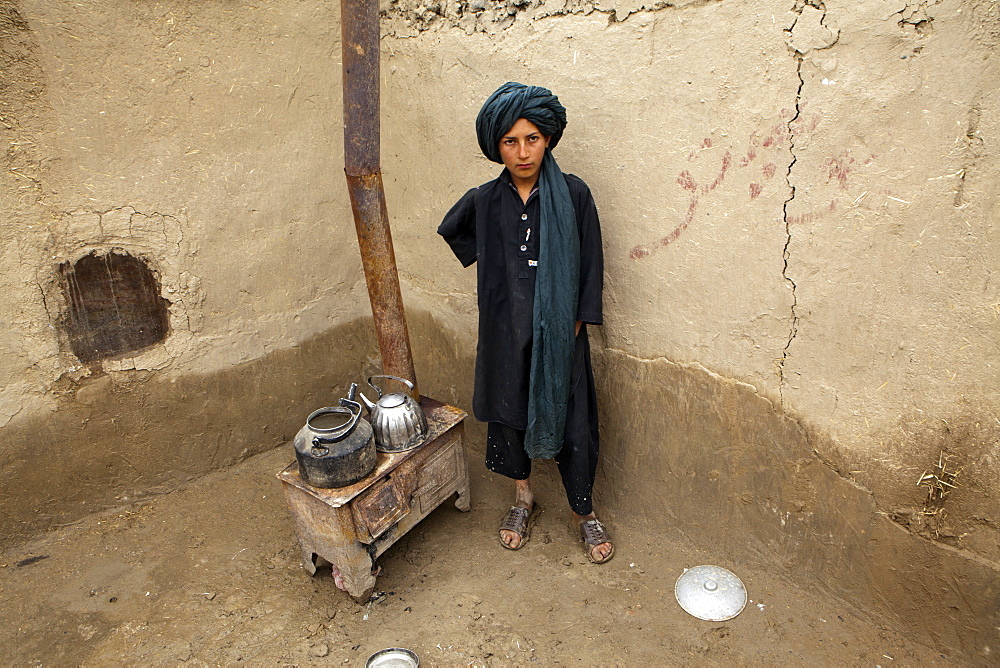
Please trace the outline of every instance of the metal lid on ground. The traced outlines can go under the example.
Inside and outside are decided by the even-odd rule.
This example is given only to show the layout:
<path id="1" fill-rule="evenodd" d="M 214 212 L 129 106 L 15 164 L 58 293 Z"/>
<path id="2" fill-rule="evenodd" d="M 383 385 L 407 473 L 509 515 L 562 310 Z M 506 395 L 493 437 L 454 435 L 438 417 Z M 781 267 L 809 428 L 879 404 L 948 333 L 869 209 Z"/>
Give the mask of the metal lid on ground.
<path id="1" fill-rule="evenodd" d="M 675 584 L 675 596 L 678 602 L 685 611 L 699 619 L 711 621 L 724 621 L 735 617 L 743 610 L 747 600 L 747 594 L 744 584 L 735 574 L 721 567 L 709 565 L 701 565 L 684 571 Z"/>
<path id="2" fill-rule="evenodd" d="M 409 649 L 401 648 L 388 648 L 379 651 L 373 654 L 366 663 L 366 668 L 416 668 L 420 665 L 417 655 Z"/>

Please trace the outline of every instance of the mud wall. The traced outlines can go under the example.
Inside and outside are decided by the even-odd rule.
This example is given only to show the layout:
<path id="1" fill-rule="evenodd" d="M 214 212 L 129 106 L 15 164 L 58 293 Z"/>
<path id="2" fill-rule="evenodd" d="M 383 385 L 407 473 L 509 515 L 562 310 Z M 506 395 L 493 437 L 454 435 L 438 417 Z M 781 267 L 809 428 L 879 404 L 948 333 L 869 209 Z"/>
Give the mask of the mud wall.
<path id="1" fill-rule="evenodd" d="M 247 3 L 167 4 L 120 2 L 4 2 L 0 2 L 0 279 L 4 296 L 0 307 L 0 536 L 19 535 L 71 521 L 82 513 L 156 490 L 167 490 L 190 477 L 283 442 L 332 391 L 361 369 L 372 349 L 368 327 L 357 324 L 369 312 L 343 176 L 339 57 L 339 14 L 327 3 Z M 80 361 L 68 333 L 78 324 L 98 342 L 118 339 L 108 328 L 108 307 L 127 328 L 142 328 L 136 304 L 121 295 L 129 277 L 115 273 L 111 259 L 126 256 L 142 260 L 159 288 L 151 301 L 167 308 L 167 335 L 162 341 Z M 78 261 L 91 256 L 108 261 L 109 283 L 88 296 Z"/>
<path id="2" fill-rule="evenodd" d="M 476 323 L 474 270 L 462 270 L 433 231 L 445 210 L 468 188 L 494 177 L 498 169 L 478 154 L 472 125 L 480 103 L 500 82 L 513 79 L 553 87 L 569 109 L 570 125 L 557 153 L 561 167 L 591 184 L 603 219 L 606 260 L 606 325 L 593 335 L 604 418 L 599 498 L 613 517 L 671 526 L 720 547 L 720 556 L 784 569 L 942 646 L 984 657 L 996 643 L 996 574 L 1000 551 L 998 322 L 996 219 L 999 6 L 985 0 L 822 2 L 581 0 L 383 1 L 383 172 L 422 390 L 468 408 Z M 0 0 L 0 212 L 0 493 L 0 532 L 10 537 L 71 521 L 88 510 L 154 491 L 284 442 L 309 410 L 375 364 L 366 298 L 342 174 L 337 4 L 52 2 Z M 143 260 L 156 280 L 169 322 L 163 341 L 82 361 L 73 351 L 70 325 L 97 321 L 78 318 L 75 262 L 124 254 Z M 943 629 L 936 608 L 951 615 Z"/>
<path id="3" fill-rule="evenodd" d="M 570 111 L 570 126 L 557 154 L 562 167 L 583 177 L 597 194 L 605 232 L 607 347 L 640 358 L 700 364 L 714 373 L 752 385 L 826 445 L 822 455 L 837 471 L 872 490 L 882 508 L 927 535 L 996 559 L 1000 385 L 997 287 L 990 274 L 998 259 L 995 228 L 998 169 L 996 155 L 998 92 L 998 10 L 994 2 L 824 3 L 818 2 L 500 3 L 478 12 L 476 3 L 420 4 L 401 0 L 388 5 L 385 20 L 386 104 L 415 124 L 388 160 L 429 165 L 443 187 L 425 189 L 423 170 L 388 168 L 391 204 L 426 220 L 402 231 L 401 267 L 416 267 L 439 215 L 467 187 L 497 171 L 477 154 L 472 125 L 481 100 L 501 78 L 545 82 L 558 92 Z M 415 301 L 448 313 L 471 337 L 472 271 L 462 271 L 442 255 L 433 275 L 410 270 Z M 924 507 L 929 486 L 916 484 L 924 473 L 932 474 L 941 456 L 945 474 L 960 470 L 945 509 Z M 433 101 L 453 97 L 455 105 L 444 111 Z"/>
<path id="4" fill-rule="evenodd" d="M 425 221 L 401 229 L 400 263 L 409 286 L 408 302 L 435 312 L 470 349 L 474 344 L 474 271 L 461 269 L 431 237 L 441 213 L 467 188 L 492 177 L 497 169 L 478 155 L 472 125 L 482 99 L 502 80 L 538 81 L 556 90 L 569 110 L 570 124 L 557 152 L 561 167 L 586 179 L 596 194 L 606 237 L 606 317 L 598 349 L 604 456 L 598 496 L 617 517 L 639 516 L 652 527 L 667 525 L 720 547 L 720 555 L 784 568 L 791 578 L 818 578 L 829 591 L 936 643 L 985 658 L 998 645 L 995 625 L 1000 449 L 997 286 L 990 273 L 1000 257 L 996 244 L 999 7 L 985 2 L 585 2 L 431 3 L 400 0 L 384 5 L 385 101 L 413 124 L 387 156 L 390 205 Z M 425 188 L 425 171 L 433 172 L 438 188 Z"/>

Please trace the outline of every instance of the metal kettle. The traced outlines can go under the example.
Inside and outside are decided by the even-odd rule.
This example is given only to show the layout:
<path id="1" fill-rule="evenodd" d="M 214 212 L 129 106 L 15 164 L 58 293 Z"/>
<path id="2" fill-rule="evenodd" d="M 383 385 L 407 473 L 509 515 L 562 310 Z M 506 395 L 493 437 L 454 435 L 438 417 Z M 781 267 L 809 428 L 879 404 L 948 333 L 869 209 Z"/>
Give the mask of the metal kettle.
<path id="1" fill-rule="evenodd" d="M 368 410 L 375 441 L 376 449 L 380 452 L 392 453 L 410 450 L 422 444 L 429 431 L 427 420 L 423 410 L 417 401 L 407 393 L 399 392 L 384 394 L 381 389 L 372 382 L 374 378 L 391 379 L 402 383 L 411 391 L 415 386 L 409 381 L 399 377 L 386 375 L 368 377 L 368 384 L 378 393 L 378 400 L 373 403 L 358 391 L 358 397 Z M 357 386 L 353 383 L 348 394 L 348 399 L 354 399 Z"/>
<path id="2" fill-rule="evenodd" d="M 293 442 L 301 476 L 306 483 L 319 488 L 331 488 L 342 487 L 355 483 L 369 474 L 376 467 L 377 457 L 371 424 L 361 418 L 362 407 L 358 402 L 347 399 L 340 399 L 340 406 L 320 408 L 310 414 L 305 424 L 296 435 Z"/>

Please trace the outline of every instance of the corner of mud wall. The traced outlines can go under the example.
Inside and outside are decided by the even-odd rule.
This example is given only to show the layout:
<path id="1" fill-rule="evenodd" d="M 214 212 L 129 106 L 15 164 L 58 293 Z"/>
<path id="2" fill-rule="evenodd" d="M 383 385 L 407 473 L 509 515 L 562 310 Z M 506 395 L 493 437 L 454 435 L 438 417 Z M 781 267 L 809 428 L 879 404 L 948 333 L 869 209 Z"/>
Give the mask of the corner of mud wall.
<path id="1" fill-rule="evenodd" d="M 468 189 L 495 177 L 498 169 L 477 153 L 474 123 L 481 102 L 504 80 L 549 86 L 568 108 L 569 126 L 555 153 L 563 170 L 583 177 L 595 194 L 605 235 L 605 324 L 592 335 L 602 418 L 602 461 L 596 493 L 604 511 L 623 521 L 639 517 L 650 533 L 679 531 L 731 563 L 768 568 L 832 596 L 941 650 L 981 660 L 998 649 L 998 386 L 996 251 L 997 131 L 997 5 L 970 0 L 935 3 L 827 2 L 685 2 L 644 5 L 619 1 L 494 3 L 479 12 L 458 2 L 431 13 L 419 0 L 398 0 L 383 15 L 383 101 L 388 129 L 383 167 L 406 303 L 453 342 L 436 346 L 430 367 L 414 343 L 422 389 L 432 393 L 426 374 L 439 374 L 444 388 L 458 381 L 434 365 L 450 356 L 470 387 L 475 341 L 475 269 L 462 269 L 433 232 L 447 209 Z M 929 490 L 915 483 L 942 457 L 961 473 L 941 515 L 924 505 Z"/>
<path id="2" fill-rule="evenodd" d="M 485 427 L 471 416 L 473 385 L 472 371 L 475 361 L 475 337 L 461 327 L 456 327 L 440 309 L 431 310 L 434 305 L 424 303 L 408 289 L 404 287 L 409 296 L 406 316 L 414 359 L 415 368 L 422 394 L 441 402 L 460 407 L 471 415 L 465 422 L 467 446 L 474 450 L 485 452 L 484 439 Z"/>
<path id="3" fill-rule="evenodd" d="M 328 3 L 303 3 L 291 8 L 264 3 L 178 5 L 0 1 L 0 288 L 0 538 L 4 543 L 74 521 L 82 515 L 176 488 L 186 480 L 287 442 L 314 409 L 342 396 L 347 383 L 377 366 L 377 351 L 343 173 L 339 54 L 339 13 Z M 137 292 L 167 310 L 164 339 L 102 352 L 74 348 L 69 325 L 83 323 L 84 342 L 102 326 L 78 313 L 107 313 L 100 295 L 84 308 L 79 268 L 86 258 L 105 259 L 111 277 L 114 257 L 145 265 L 155 286 Z M 125 340 L 135 333 L 134 305 L 114 295 Z"/>
<path id="4" fill-rule="evenodd" d="M 1000 592 L 995 565 L 971 553 L 955 550 L 906 531 L 878 509 L 870 492 L 841 475 L 818 454 L 829 446 L 749 385 L 718 376 L 697 365 L 680 365 L 663 359 L 645 360 L 606 348 L 595 355 L 602 414 L 602 455 L 598 499 L 619 518 L 633 520 L 666 537 L 679 531 L 693 543 L 710 548 L 718 564 L 739 569 L 758 567 L 845 601 L 857 611 L 934 646 L 980 657 L 995 644 Z"/>

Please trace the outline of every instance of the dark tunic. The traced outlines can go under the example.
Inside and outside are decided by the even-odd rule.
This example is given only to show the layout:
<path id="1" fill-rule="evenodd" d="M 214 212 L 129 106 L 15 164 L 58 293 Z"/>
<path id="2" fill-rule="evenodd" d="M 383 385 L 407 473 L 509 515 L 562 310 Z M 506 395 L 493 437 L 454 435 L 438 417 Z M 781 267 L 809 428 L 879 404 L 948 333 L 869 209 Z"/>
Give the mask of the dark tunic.
<path id="1" fill-rule="evenodd" d="M 526 428 L 531 354 L 535 276 L 538 259 L 539 198 L 536 190 L 524 204 L 505 169 L 498 178 L 468 192 L 448 212 L 438 230 L 465 268 L 477 261 L 479 321 L 479 331 L 473 403 L 473 412 L 479 421 L 500 423 L 522 430 Z M 588 186 L 578 177 L 566 174 L 566 180 L 575 212 L 580 239 L 579 300 L 576 319 L 585 323 L 602 324 L 603 257 L 599 221 L 595 204 Z M 591 377 L 589 355 L 575 355 L 573 374 Z"/>

